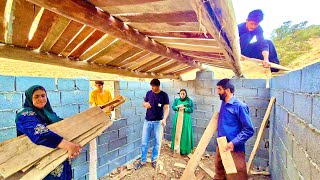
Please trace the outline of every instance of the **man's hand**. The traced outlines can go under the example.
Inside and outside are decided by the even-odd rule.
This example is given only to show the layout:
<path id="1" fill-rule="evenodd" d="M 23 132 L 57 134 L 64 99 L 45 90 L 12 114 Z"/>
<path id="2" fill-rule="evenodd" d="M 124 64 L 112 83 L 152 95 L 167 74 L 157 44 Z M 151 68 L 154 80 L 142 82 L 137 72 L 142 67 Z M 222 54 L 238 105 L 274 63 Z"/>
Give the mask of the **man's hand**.
<path id="1" fill-rule="evenodd" d="M 269 60 L 266 59 L 262 61 L 262 64 L 264 68 L 270 68 L 271 65 L 270 64 Z"/>
<path id="2" fill-rule="evenodd" d="M 162 119 L 160 122 L 163 127 L 167 126 L 166 125 L 166 119 Z"/>
<path id="3" fill-rule="evenodd" d="M 144 102 L 143 104 L 146 109 L 152 108 L 151 107 L 151 106 L 149 102 Z"/>
<path id="4" fill-rule="evenodd" d="M 225 148 L 225 151 L 231 150 L 229 151 L 234 151 L 234 144 L 231 142 L 229 142 Z"/>
<path id="5" fill-rule="evenodd" d="M 110 105 L 110 111 L 114 111 L 114 107 L 115 109 L 114 105 Z"/>

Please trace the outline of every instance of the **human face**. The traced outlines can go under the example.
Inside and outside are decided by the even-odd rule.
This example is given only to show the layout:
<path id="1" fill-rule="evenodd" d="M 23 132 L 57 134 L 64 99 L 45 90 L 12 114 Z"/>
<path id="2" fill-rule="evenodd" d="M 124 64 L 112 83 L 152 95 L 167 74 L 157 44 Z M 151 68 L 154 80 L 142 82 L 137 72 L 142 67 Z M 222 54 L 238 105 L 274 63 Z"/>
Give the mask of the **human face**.
<path id="1" fill-rule="evenodd" d="M 160 90 L 160 86 L 156 86 L 152 85 L 151 88 L 152 86 L 152 90 L 154 93 L 158 93 Z"/>
<path id="2" fill-rule="evenodd" d="M 246 23 L 246 27 L 250 32 L 254 30 L 258 27 L 259 23 L 255 22 L 256 21 L 247 20 Z"/>
<path id="3" fill-rule="evenodd" d="M 105 85 L 102 84 L 95 84 L 95 85 L 97 88 L 98 89 L 101 91 L 103 90 L 103 86 Z"/>
<path id="4" fill-rule="evenodd" d="M 225 100 L 227 96 L 226 90 L 221 86 L 218 86 L 218 95 L 220 96 L 220 100 L 225 101 Z"/>
<path id="5" fill-rule="evenodd" d="M 182 91 L 178 94 L 180 94 L 180 98 L 183 99 L 186 97 L 186 92 L 184 91 Z"/>
<path id="6" fill-rule="evenodd" d="M 32 98 L 32 102 L 35 107 L 39 109 L 41 109 L 45 106 L 47 102 L 47 98 L 46 93 L 44 90 L 39 90 L 41 89 L 37 90 L 33 93 Z"/>

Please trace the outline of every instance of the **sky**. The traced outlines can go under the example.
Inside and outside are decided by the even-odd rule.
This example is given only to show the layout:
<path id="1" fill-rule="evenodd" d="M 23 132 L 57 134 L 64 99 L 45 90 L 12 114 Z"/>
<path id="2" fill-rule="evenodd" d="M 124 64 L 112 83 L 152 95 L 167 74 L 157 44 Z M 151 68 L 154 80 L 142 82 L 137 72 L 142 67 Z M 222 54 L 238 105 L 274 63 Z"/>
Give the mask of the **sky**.
<path id="1" fill-rule="evenodd" d="M 245 21 L 249 12 L 256 9 L 261 9 L 264 13 L 264 20 L 260 24 L 264 31 L 264 35 L 266 39 L 269 39 L 273 30 L 281 26 L 285 22 L 290 20 L 295 24 L 299 23 L 306 20 L 309 21 L 309 25 L 313 24 L 320 25 L 320 10 L 318 5 L 318 1 L 314 0 L 253 0 L 232 0 L 233 5 L 235 13 L 237 24 L 239 24 Z"/>

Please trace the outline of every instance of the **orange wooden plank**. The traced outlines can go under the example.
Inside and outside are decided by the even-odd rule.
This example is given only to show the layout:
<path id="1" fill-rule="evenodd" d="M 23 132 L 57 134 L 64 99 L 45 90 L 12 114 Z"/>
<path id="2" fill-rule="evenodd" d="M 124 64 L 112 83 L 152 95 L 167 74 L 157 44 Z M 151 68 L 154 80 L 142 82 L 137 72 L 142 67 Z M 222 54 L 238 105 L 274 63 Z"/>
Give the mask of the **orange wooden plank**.
<path id="1" fill-rule="evenodd" d="M 176 74 L 180 75 L 186 73 L 195 69 L 197 69 L 193 67 L 189 67 L 187 68 L 173 72 Z"/>
<path id="2" fill-rule="evenodd" d="M 83 53 L 95 43 L 104 35 L 106 34 L 98 30 L 95 30 L 89 38 L 83 43 L 74 51 L 69 55 L 69 57 L 76 58 L 80 57 Z"/>
<path id="3" fill-rule="evenodd" d="M 167 71 L 168 70 L 176 67 L 182 64 L 176 61 L 175 61 L 171 63 L 169 63 L 163 67 L 157 70 L 153 70 L 152 72 L 158 73 Z"/>
<path id="4" fill-rule="evenodd" d="M 107 64 L 116 58 L 120 56 L 124 53 L 133 48 L 133 46 L 129 44 L 125 43 L 127 44 L 122 45 L 121 47 L 115 48 L 108 53 L 104 56 L 96 60 L 95 62 L 98 63 L 104 64 L 109 65 Z"/>
<path id="5" fill-rule="evenodd" d="M 202 38 L 213 39 L 213 37 L 208 32 L 207 34 L 200 32 L 144 32 L 142 33 L 148 36 L 156 36 L 169 37 L 186 38 Z"/>
<path id="6" fill-rule="evenodd" d="M 6 0 L 1 0 L 0 3 L 0 42 L 4 43 L 4 39 L 6 28 L 4 22 L 5 20 L 4 13 L 6 5 L 7 0 L 6 2 Z"/>
<path id="7" fill-rule="evenodd" d="M 134 70 L 135 70 L 141 66 L 147 64 L 147 63 L 157 59 L 159 57 L 161 57 L 157 54 L 151 53 L 152 54 L 148 54 L 148 55 L 137 60 L 131 63 L 130 64 L 128 67 L 129 69 Z"/>
<path id="8" fill-rule="evenodd" d="M 137 48 L 133 47 L 133 48 L 123 54 L 118 57 L 114 59 L 110 62 L 108 64 L 112 66 L 117 66 L 122 62 L 126 60 L 126 59 L 131 57 L 136 54 L 141 52 L 144 50 Z"/>
<path id="9" fill-rule="evenodd" d="M 147 72 L 156 72 L 156 71 L 171 65 L 177 63 L 177 61 L 172 59 L 170 59 L 170 60 L 164 63 L 163 63 L 156 67 L 153 67 L 153 68 L 146 71 Z"/>
<path id="10" fill-rule="evenodd" d="M 188 67 L 188 65 L 182 64 L 180 63 L 179 65 L 171 66 L 169 69 L 169 67 L 164 70 L 158 71 L 157 72 L 157 73 L 166 74 L 174 74 L 172 73 L 178 70 L 184 69 Z"/>
<path id="11" fill-rule="evenodd" d="M 91 3 L 98 7 L 113 6 L 131 5 L 138 4 L 142 4 L 150 2 L 162 1 L 160 0 L 106 0 L 108 1 L 104 0 L 87 0 Z"/>
<path id="12" fill-rule="evenodd" d="M 71 43 L 70 42 L 66 48 L 65 48 L 61 54 L 66 57 L 71 53 L 74 49 L 75 48 L 86 38 L 94 31 L 94 29 L 88 26 L 85 26 L 79 34 L 73 39 Z"/>
<path id="13" fill-rule="evenodd" d="M 84 25 L 81 24 L 75 21 L 71 21 L 58 40 L 53 46 L 50 50 L 49 52 L 53 53 L 58 55 L 59 54 L 65 49 L 68 44 L 72 39 L 81 29 Z"/>
<path id="14" fill-rule="evenodd" d="M 28 38 L 31 26 L 40 9 L 42 9 L 40 7 L 24 0 L 16 0 L 14 10 L 14 17 L 12 27 L 13 32 L 12 37 L 12 44 L 17 46 L 24 47 L 25 47 L 29 40 Z"/>
<path id="15" fill-rule="evenodd" d="M 27 47 L 36 49 L 40 47 L 47 35 L 50 30 L 57 21 L 59 17 L 58 15 L 52 12 L 45 9 L 42 15 L 38 25 L 37 29 L 34 34 L 32 38 L 28 44 L 27 43 Z"/>
<path id="16" fill-rule="evenodd" d="M 151 52 L 148 51 L 142 51 L 130 57 L 119 63 L 118 64 L 117 66 L 120 67 L 124 66 L 129 63 L 138 59 L 148 54 L 149 53 Z"/>
<path id="17" fill-rule="evenodd" d="M 168 61 L 170 59 L 161 56 L 156 59 L 148 63 L 143 65 L 136 69 L 134 70 L 137 71 L 146 71 L 152 68 L 153 67 L 157 67 L 159 65 L 164 63 Z M 158 65 L 156 64 L 159 63 Z"/>
<path id="18" fill-rule="evenodd" d="M 118 18 L 125 22 L 130 22 L 149 23 L 165 23 L 188 22 L 198 22 L 196 13 L 192 10 L 188 11 L 184 11 L 172 12 L 160 13 L 162 12 L 156 13 L 148 13 L 136 14 L 132 14 L 116 16 Z"/>

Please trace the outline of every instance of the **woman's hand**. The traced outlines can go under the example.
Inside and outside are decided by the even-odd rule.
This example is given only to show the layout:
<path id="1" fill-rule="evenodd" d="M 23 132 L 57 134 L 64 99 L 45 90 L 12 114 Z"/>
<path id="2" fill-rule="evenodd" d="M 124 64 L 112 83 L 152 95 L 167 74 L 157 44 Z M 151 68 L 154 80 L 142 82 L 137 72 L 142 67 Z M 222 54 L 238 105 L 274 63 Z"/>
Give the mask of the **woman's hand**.
<path id="1" fill-rule="evenodd" d="M 64 139 L 63 139 L 58 146 L 60 148 L 64 149 L 68 151 L 68 155 L 70 159 L 72 159 L 78 156 L 79 156 L 80 152 L 81 152 L 82 148 L 80 144 L 78 144 L 68 141 Z"/>

